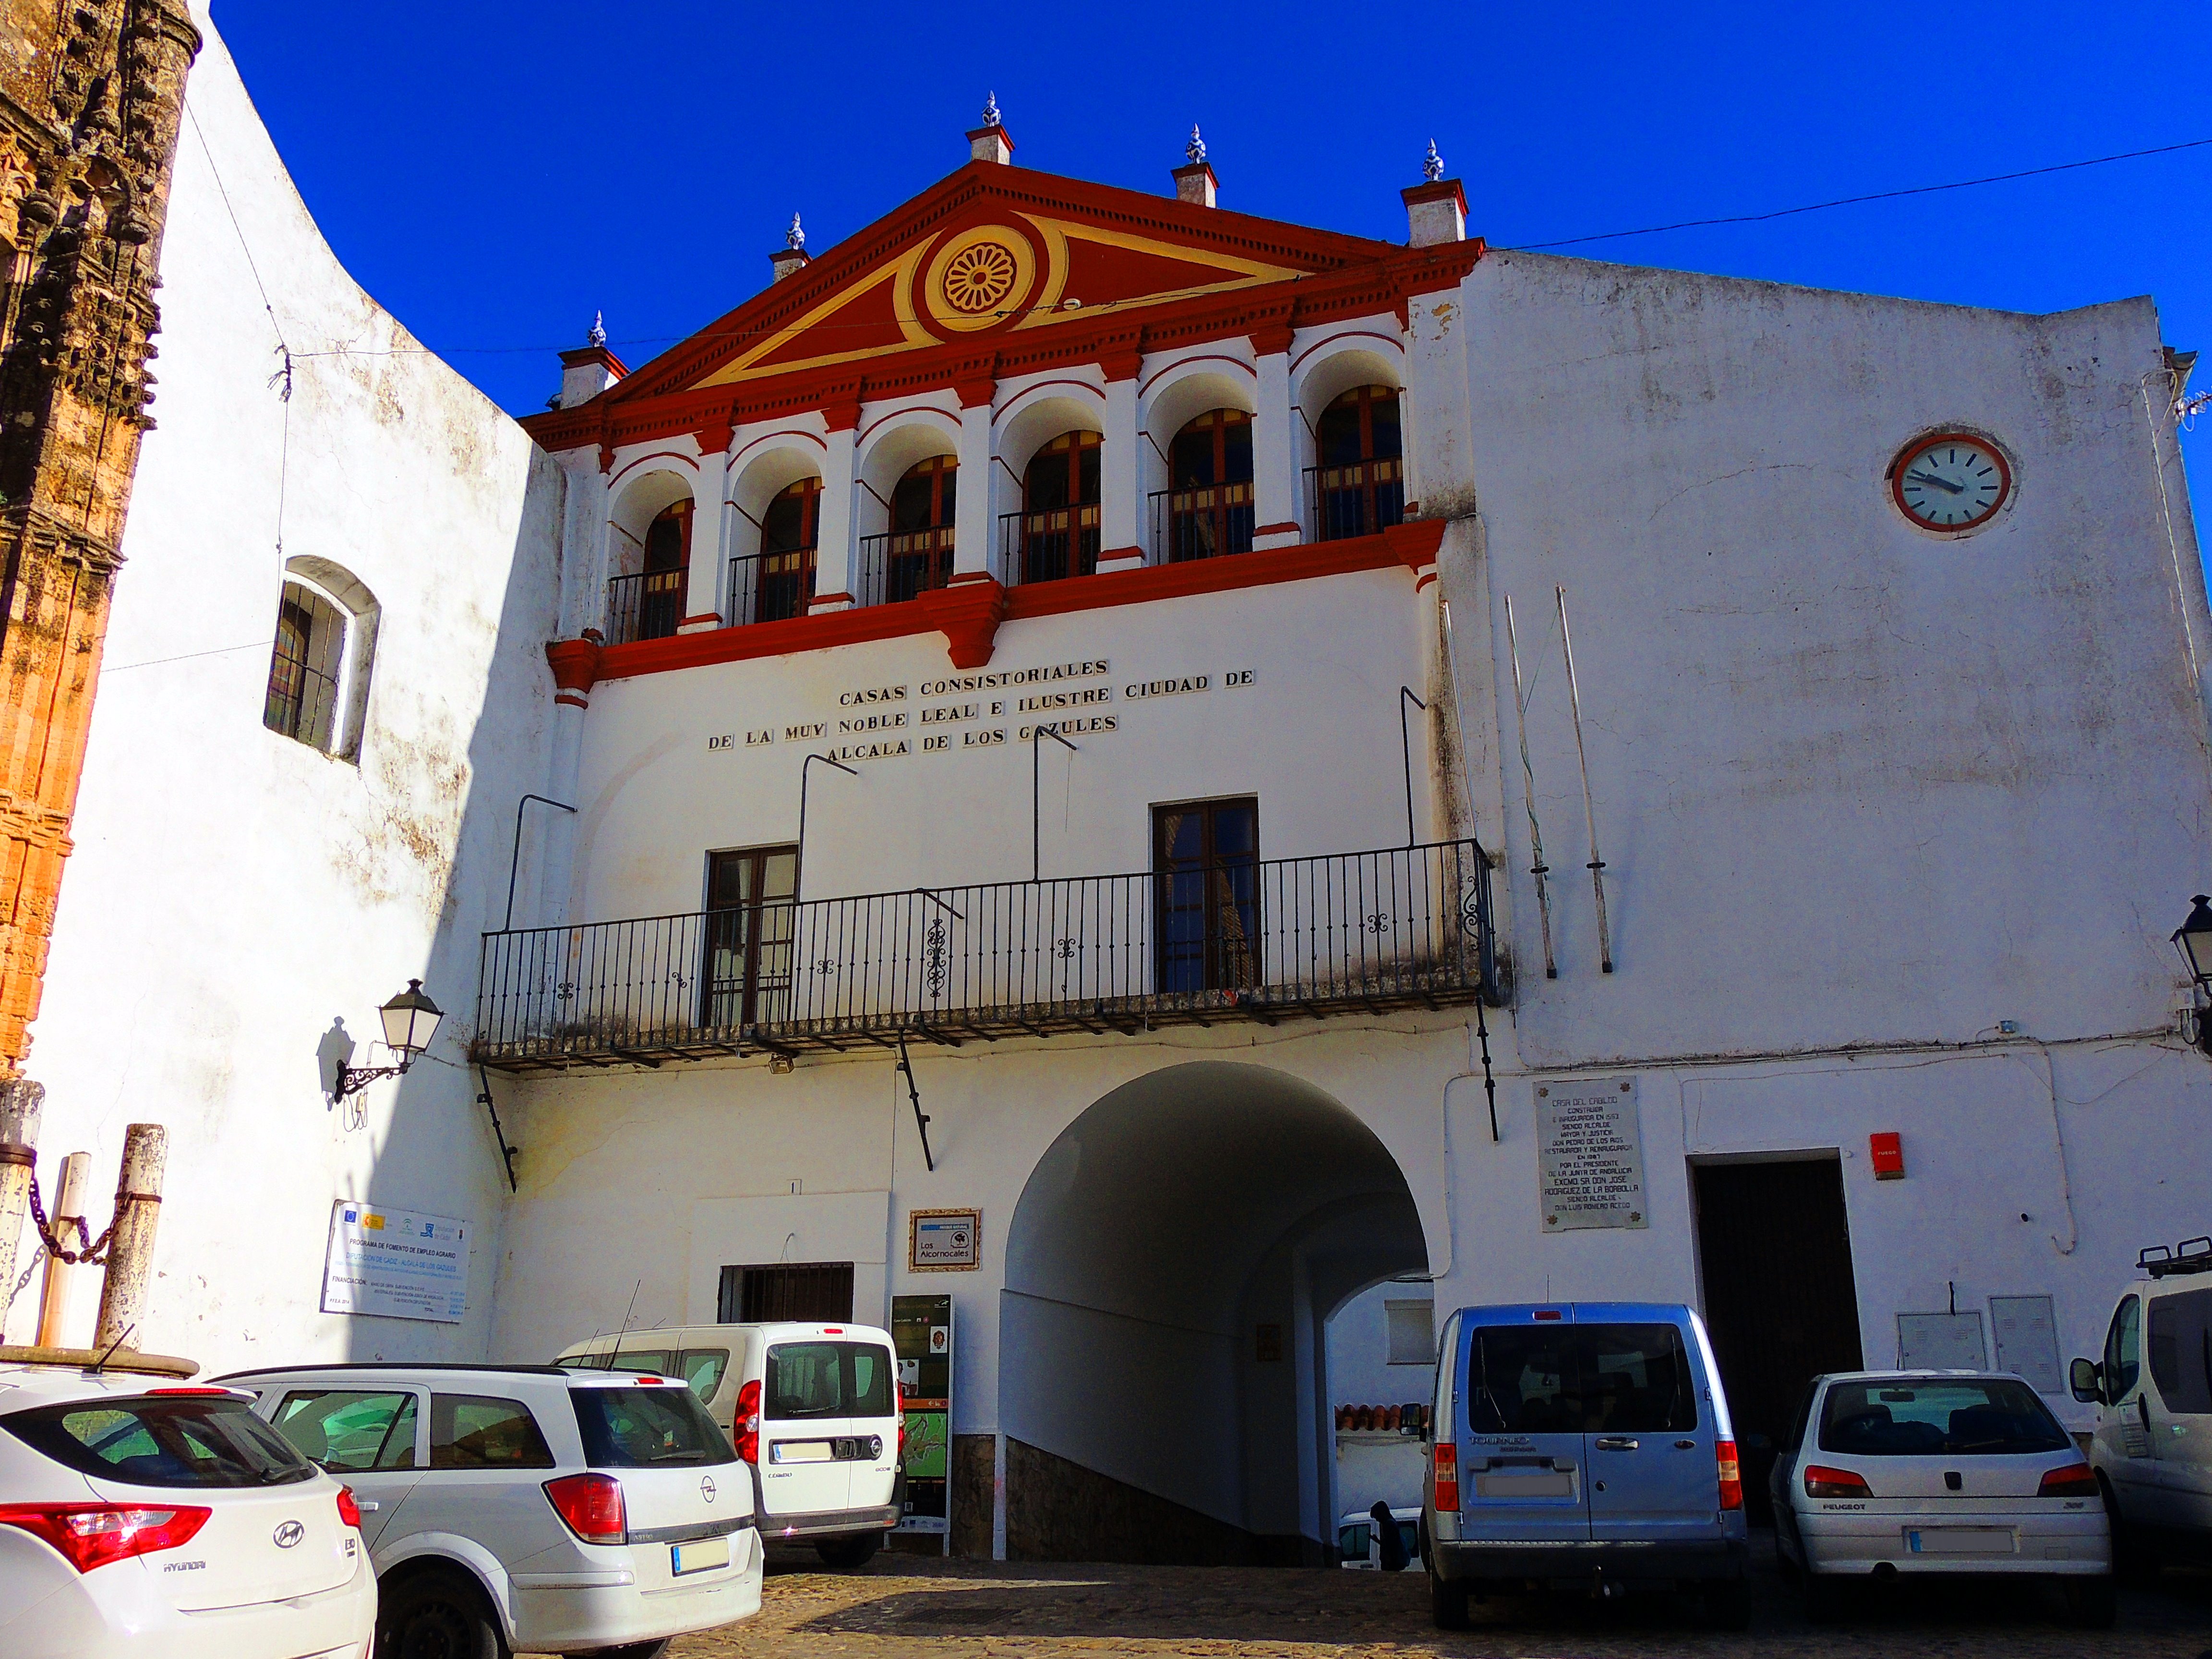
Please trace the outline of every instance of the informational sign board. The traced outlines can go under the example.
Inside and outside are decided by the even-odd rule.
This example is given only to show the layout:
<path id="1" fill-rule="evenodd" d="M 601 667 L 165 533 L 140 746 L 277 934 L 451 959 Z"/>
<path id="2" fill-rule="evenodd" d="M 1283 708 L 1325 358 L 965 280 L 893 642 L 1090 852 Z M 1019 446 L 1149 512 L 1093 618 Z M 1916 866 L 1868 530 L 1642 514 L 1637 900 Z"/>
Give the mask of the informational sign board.
<path id="1" fill-rule="evenodd" d="M 917 1272 L 975 1271 L 981 1266 L 981 1212 L 975 1209 L 916 1210 L 909 1215 L 909 1269 Z"/>
<path id="2" fill-rule="evenodd" d="M 320 1309 L 325 1312 L 459 1323 L 464 1318 L 469 1260 L 468 1223 L 461 1218 L 381 1208 L 349 1199 L 334 1201 Z"/>
<path id="3" fill-rule="evenodd" d="M 891 1328 L 903 1396 L 904 1443 L 902 1465 L 905 1477 L 900 1531 L 945 1534 L 949 1529 L 950 1413 L 953 1353 L 953 1308 L 950 1295 L 902 1295 L 892 1297 Z"/>
<path id="4" fill-rule="evenodd" d="M 1984 1370 L 1988 1363 L 1981 1316 L 1977 1312 L 1897 1315 L 1899 1341 L 1898 1367 L 1901 1370 Z"/>
<path id="5" fill-rule="evenodd" d="M 1534 1089 L 1541 1211 L 1546 1231 L 1595 1228 L 1648 1229 L 1636 1079 L 1601 1078 L 1536 1085 Z"/>
<path id="6" fill-rule="evenodd" d="M 2041 1393 L 2066 1395 L 2056 1331 L 2053 1298 L 2047 1295 L 1990 1297 L 1990 1305 L 1999 1369 L 2017 1373 Z"/>

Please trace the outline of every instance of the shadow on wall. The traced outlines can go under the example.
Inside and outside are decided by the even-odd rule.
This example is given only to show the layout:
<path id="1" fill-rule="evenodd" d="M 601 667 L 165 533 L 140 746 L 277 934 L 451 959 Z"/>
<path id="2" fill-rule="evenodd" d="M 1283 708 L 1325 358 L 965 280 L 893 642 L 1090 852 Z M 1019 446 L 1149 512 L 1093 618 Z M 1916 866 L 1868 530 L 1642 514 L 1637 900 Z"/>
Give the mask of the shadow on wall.
<path id="1" fill-rule="evenodd" d="M 1392 1273 L 1425 1272 L 1427 1253 L 1413 1196 L 1393 1157 L 1353 1112 L 1310 1084 L 1264 1066 L 1210 1061 L 1174 1066 L 1121 1086 L 1091 1106 L 1053 1143 L 1031 1176 L 1011 1224 L 1000 1326 L 1000 1421 L 1008 1437 L 1007 1553 L 1015 1559 L 1192 1563 L 1325 1561 L 1333 1534 L 1323 1329 L 1328 1315 L 1358 1290 Z"/>

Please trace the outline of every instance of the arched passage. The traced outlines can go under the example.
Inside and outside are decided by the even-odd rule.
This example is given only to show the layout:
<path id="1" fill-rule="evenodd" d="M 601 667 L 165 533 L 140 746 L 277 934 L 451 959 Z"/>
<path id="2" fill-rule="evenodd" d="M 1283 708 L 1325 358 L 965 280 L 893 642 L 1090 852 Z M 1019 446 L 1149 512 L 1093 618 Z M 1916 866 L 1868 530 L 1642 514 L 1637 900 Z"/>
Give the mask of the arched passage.
<path id="1" fill-rule="evenodd" d="M 1000 1418 L 1007 1439 L 1007 1547 L 1014 1558 L 1147 1561 L 1320 1563 L 1333 1530 L 1323 1323 L 1347 1296 L 1385 1276 L 1426 1271 L 1426 1249 L 1414 1201 L 1398 1164 L 1370 1129 L 1326 1091 L 1276 1070 L 1249 1064 L 1205 1061 L 1173 1066 L 1128 1083 L 1095 1103 L 1054 1142 L 1030 1176 L 1011 1224 L 1000 1324 Z"/>

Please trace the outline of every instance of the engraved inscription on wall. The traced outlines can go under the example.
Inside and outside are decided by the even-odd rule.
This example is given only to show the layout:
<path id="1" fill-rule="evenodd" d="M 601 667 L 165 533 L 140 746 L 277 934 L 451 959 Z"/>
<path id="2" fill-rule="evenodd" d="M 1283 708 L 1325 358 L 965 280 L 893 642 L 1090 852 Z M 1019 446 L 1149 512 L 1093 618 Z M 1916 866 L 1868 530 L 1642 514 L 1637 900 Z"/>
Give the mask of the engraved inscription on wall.
<path id="1" fill-rule="evenodd" d="M 1535 1085 L 1534 1101 L 1543 1225 L 1547 1232 L 1590 1228 L 1644 1229 L 1649 1226 L 1635 1079 L 1603 1078 Z"/>

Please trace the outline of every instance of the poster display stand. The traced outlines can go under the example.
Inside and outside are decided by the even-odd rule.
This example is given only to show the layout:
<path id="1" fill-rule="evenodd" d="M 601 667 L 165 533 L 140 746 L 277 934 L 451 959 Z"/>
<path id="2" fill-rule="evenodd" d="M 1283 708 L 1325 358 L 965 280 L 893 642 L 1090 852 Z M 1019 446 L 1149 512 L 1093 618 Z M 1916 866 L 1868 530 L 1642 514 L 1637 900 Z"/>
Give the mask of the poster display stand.
<path id="1" fill-rule="evenodd" d="M 953 1303 L 948 1295 L 902 1295 L 892 1297 L 891 1327 L 902 1395 L 904 1437 L 902 1461 L 904 1482 L 899 1532 L 949 1534 L 950 1431 L 953 1334 Z"/>

